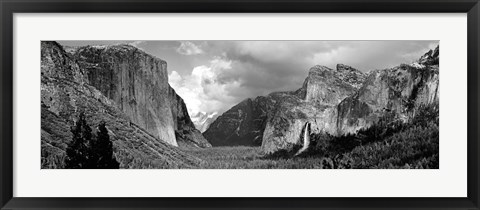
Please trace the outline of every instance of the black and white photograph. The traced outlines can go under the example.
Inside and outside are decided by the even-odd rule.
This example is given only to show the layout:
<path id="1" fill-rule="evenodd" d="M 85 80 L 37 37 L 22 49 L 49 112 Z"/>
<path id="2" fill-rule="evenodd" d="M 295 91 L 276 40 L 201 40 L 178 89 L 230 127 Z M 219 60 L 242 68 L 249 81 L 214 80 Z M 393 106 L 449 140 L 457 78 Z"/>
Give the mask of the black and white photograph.
<path id="1" fill-rule="evenodd" d="M 325 169 L 439 169 L 439 52 L 440 42 L 436 40 L 386 40 L 372 41 L 350 40 L 325 41 L 321 40 L 142 40 L 45 40 L 40 43 L 41 49 L 41 169 Z"/>

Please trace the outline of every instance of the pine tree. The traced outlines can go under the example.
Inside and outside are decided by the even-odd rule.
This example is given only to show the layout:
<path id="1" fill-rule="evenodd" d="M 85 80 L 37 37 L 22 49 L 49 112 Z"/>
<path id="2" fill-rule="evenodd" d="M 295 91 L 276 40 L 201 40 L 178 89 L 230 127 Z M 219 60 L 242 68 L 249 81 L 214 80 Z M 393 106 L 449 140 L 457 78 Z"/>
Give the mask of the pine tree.
<path id="1" fill-rule="evenodd" d="M 112 143 L 109 138 L 108 131 L 107 131 L 105 122 L 102 121 L 99 125 L 97 135 L 97 139 L 93 145 L 93 149 L 95 156 L 96 164 L 96 168 L 111 169 L 117 169 L 119 168 L 119 164 L 113 155 L 113 147 Z"/>
<path id="2" fill-rule="evenodd" d="M 71 130 L 73 137 L 72 141 L 68 145 L 66 152 L 67 155 L 65 168 L 73 169 L 90 168 L 92 167 L 90 163 L 89 159 L 91 159 L 91 153 L 89 148 L 91 144 L 91 129 L 86 122 L 84 113 L 80 113 L 79 118 Z"/>
<path id="3" fill-rule="evenodd" d="M 99 125 L 96 137 L 92 138 L 92 130 L 86 122 L 84 113 L 80 113 L 79 118 L 71 130 L 73 137 L 72 141 L 68 145 L 66 152 L 67 156 L 65 164 L 65 168 L 74 169 L 119 169 L 119 164 L 113 155 L 113 146 L 107 131 L 105 122 L 102 121 Z"/>

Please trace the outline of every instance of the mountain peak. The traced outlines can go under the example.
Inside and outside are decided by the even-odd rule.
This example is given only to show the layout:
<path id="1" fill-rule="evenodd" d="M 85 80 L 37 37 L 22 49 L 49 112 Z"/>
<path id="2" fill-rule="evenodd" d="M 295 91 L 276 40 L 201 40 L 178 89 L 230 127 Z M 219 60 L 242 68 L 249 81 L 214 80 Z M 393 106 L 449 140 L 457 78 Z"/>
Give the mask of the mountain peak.
<path id="1" fill-rule="evenodd" d="M 326 71 L 333 71 L 333 70 L 325 66 L 321 65 L 316 65 L 312 67 L 309 70 L 309 74 L 314 73 L 318 73 Z"/>
<path id="2" fill-rule="evenodd" d="M 216 120 L 217 117 L 219 116 L 217 112 L 208 112 L 210 113 L 204 112 L 198 112 L 193 118 L 192 116 L 192 121 L 197 129 L 201 132 L 203 133 L 204 132 L 208 129 L 211 123 Z"/>
<path id="3" fill-rule="evenodd" d="M 337 64 L 336 66 L 336 70 L 339 71 L 354 72 L 358 72 L 362 73 L 360 71 L 350 66 L 343 64 Z"/>
<path id="4" fill-rule="evenodd" d="M 430 50 L 421 57 L 418 61 L 419 64 L 432 65 L 438 65 L 439 63 L 439 46 L 438 44 L 436 48 L 432 50 L 432 49 Z"/>

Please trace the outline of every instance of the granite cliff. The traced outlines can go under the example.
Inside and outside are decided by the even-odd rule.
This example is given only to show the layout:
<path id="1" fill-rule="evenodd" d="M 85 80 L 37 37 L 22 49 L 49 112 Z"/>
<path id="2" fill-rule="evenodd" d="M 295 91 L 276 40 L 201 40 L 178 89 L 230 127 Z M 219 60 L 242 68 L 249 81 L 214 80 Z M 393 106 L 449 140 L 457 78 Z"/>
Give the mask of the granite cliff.
<path id="1" fill-rule="evenodd" d="M 167 63 L 144 52 L 135 47 L 128 45 L 113 45 L 111 46 L 91 46 L 81 47 L 75 50 L 73 54 L 79 64 L 80 68 L 84 70 L 90 84 L 98 89 L 107 97 L 116 102 L 117 106 L 128 116 L 132 122 L 143 128 L 153 135 L 175 146 L 181 141 L 186 144 L 192 144 L 199 147 L 207 147 L 211 145 L 206 141 L 198 130 L 196 130 L 189 116 L 183 99 L 173 90 L 168 83 Z"/>
<path id="2" fill-rule="evenodd" d="M 181 97 L 176 93 L 174 89 L 170 87 L 169 89 L 169 100 L 171 104 L 172 114 L 174 123 L 174 127 L 176 139 L 180 147 L 200 147 L 202 148 L 211 147 L 211 144 L 205 139 L 200 131 L 196 128 L 189 115 L 187 109 L 186 105 Z"/>
<path id="3" fill-rule="evenodd" d="M 263 135 L 262 150 L 268 153 L 274 152 L 279 149 L 285 149 L 301 142 L 301 138 L 304 125 L 308 122 L 310 125 L 311 132 L 315 133 L 326 132 L 324 133 L 336 134 L 336 118 L 337 114 L 336 105 L 344 99 L 356 92 L 365 79 L 365 75 L 361 72 L 349 66 L 338 64 L 335 70 L 324 66 L 315 66 L 310 69 L 307 77 L 302 87 L 291 96 L 280 100 L 272 114 L 267 119 L 267 123 Z"/>
<path id="4" fill-rule="evenodd" d="M 417 61 L 409 65 L 403 64 L 389 69 L 372 71 L 362 86 L 354 95 L 350 96 L 341 102 L 338 106 L 337 134 L 341 134 L 354 133 L 360 129 L 369 126 L 378 120 L 379 118 L 387 113 L 393 113 L 396 118 L 405 122 L 409 120 L 414 115 L 417 108 L 423 105 L 427 105 L 439 102 L 439 46 L 428 52 Z"/>
<path id="5" fill-rule="evenodd" d="M 202 161 L 175 148 L 177 141 L 197 146 L 209 146 L 198 130 L 194 128 L 188 115 L 183 101 L 168 84 L 166 68 L 166 63 L 143 52 L 131 46 L 123 45 L 104 47 L 105 46 L 77 48 L 69 53 L 64 50 L 62 46 L 55 42 L 45 42 L 41 41 L 41 116 L 42 168 L 63 168 L 66 144 L 71 140 L 70 127 L 80 112 L 84 112 L 91 127 L 95 128 L 100 121 L 105 121 L 114 146 L 114 155 L 119 162 L 121 168 L 187 168 L 194 167 Z"/>

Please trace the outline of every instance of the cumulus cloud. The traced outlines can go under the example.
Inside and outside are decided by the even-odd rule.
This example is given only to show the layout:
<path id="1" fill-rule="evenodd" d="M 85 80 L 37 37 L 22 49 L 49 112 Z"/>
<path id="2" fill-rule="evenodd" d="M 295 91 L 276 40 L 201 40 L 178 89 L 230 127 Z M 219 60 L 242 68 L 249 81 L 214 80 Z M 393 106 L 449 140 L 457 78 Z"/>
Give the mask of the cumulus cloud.
<path id="1" fill-rule="evenodd" d="M 223 71 L 231 69 L 232 60 L 230 61 L 220 57 L 214 57 L 209 63 L 209 65 L 203 65 L 194 67 L 190 74 L 182 77 L 178 72 L 172 71 L 169 75 L 169 83 L 184 100 L 187 106 L 190 116 L 194 116 L 201 112 L 211 113 L 220 111 L 222 112 L 228 109 L 227 105 L 231 105 L 237 102 L 235 97 L 231 96 L 229 91 L 233 88 L 237 90 L 240 86 L 240 82 L 236 81 L 228 83 L 221 83 L 219 80 L 219 75 L 221 75 Z"/>
<path id="2" fill-rule="evenodd" d="M 241 81 L 242 89 L 230 94 L 240 97 L 252 97 L 260 95 L 265 95 L 274 91 L 279 91 L 294 90 L 300 87 L 308 72 L 308 69 L 314 65 L 313 58 L 315 52 L 329 51 L 329 43 L 320 41 L 231 41 L 229 42 L 219 42 L 213 43 L 213 47 L 224 49 L 227 57 L 233 61 L 231 70 L 223 72 L 221 77 L 223 81 Z"/>
<path id="3" fill-rule="evenodd" d="M 191 42 L 187 41 L 182 41 L 180 45 L 176 50 L 179 54 L 186 55 L 195 55 L 204 53 L 204 51 L 198 46 Z"/>

